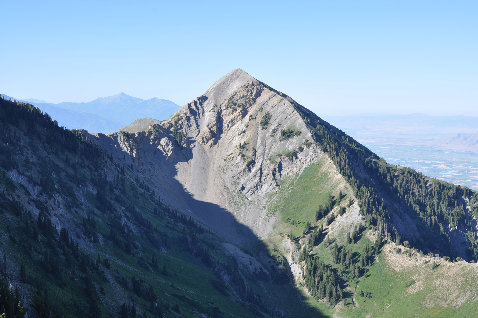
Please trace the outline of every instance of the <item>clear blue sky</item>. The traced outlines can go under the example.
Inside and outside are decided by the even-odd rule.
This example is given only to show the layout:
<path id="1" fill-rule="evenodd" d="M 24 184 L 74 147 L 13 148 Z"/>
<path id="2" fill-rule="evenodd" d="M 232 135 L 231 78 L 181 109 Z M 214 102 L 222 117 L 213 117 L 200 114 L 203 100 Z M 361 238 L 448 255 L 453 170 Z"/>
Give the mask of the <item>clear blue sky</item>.
<path id="1" fill-rule="evenodd" d="M 18 98 L 37 98 L 53 102 L 68 101 L 84 101 L 121 92 L 144 98 L 155 97 L 170 99 L 181 105 L 200 95 L 217 79 L 238 66 L 273 87 L 284 92 L 320 115 L 347 113 L 397 113 L 462 114 L 478 116 L 478 1 L 404 1 L 258 1 L 35 1 L 7 0 L 0 3 L 0 92 Z"/>

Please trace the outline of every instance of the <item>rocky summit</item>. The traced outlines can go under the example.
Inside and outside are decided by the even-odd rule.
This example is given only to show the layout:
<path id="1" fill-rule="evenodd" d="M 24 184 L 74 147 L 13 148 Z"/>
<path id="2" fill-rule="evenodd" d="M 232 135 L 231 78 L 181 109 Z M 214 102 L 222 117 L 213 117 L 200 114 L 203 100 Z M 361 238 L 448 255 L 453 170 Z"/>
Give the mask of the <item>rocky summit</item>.
<path id="1" fill-rule="evenodd" d="M 28 104 L 1 100 L 0 167 L 2 284 L 15 286 L 19 292 L 6 292 L 18 306 L 11 310 L 17 315 L 78 316 L 87 313 L 91 316 L 218 317 L 310 317 L 327 316 L 350 317 L 470 316 L 477 315 L 478 242 L 477 238 L 478 194 L 470 189 L 427 177 L 408 168 L 391 165 L 351 138 L 287 96 L 237 68 L 219 80 L 201 96 L 181 108 L 168 120 L 140 119 L 114 133 L 106 134 L 60 128 L 45 114 Z"/>
<path id="2" fill-rule="evenodd" d="M 143 131 L 135 131 L 133 135 L 124 134 L 128 129 L 109 135 L 95 135 L 98 144 L 121 157 L 122 152 L 131 155 L 126 159 L 135 161 L 142 174 L 148 177 L 148 183 L 153 184 L 156 190 L 166 198 L 176 198 L 169 203 L 190 212 L 227 239 L 238 243 L 247 240 L 247 236 L 233 230 L 221 220 L 221 214 L 225 214 L 225 220 L 231 214 L 261 239 L 270 237 L 278 218 L 267 211 L 274 193 L 278 192 L 282 180 L 300 174 L 306 167 L 322 158 L 324 153 L 313 141 L 313 137 L 299 113 L 295 109 L 292 100 L 255 79 L 238 68 L 228 74 L 213 85 L 205 94 L 182 108 L 169 119 L 161 123 L 144 126 Z M 225 213 L 204 213 L 186 198 L 191 196 L 195 201 L 212 203 Z M 183 191 L 181 200 L 175 197 Z M 179 191 L 173 184 L 184 190 Z"/>

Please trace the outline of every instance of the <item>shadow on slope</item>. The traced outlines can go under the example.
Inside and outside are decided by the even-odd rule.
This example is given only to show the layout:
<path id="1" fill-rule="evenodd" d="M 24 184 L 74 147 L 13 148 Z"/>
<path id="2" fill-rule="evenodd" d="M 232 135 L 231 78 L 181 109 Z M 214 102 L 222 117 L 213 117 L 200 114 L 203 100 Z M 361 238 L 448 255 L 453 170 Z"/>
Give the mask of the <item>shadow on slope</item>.
<path id="1" fill-rule="evenodd" d="M 272 317 L 322 317 L 323 315 L 317 308 L 313 308 L 306 303 L 304 294 L 295 287 L 293 277 L 286 259 L 276 260 L 271 256 L 266 246 L 254 233 L 251 229 L 237 220 L 231 212 L 216 204 L 196 199 L 176 178 L 178 172 L 175 165 L 192 160 L 193 152 L 187 147 L 175 150 L 174 155 L 166 156 L 158 147 L 159 143 L 163 136 L 167 136 L 169 132 L 157 127 L 157 138 L 152 139 L 148 132 L 142 132 L 134 135 L 122 133 L 110 135 L 97 134 L 93 140 L 109 151 L 123 165 L 129 168 L 145 182 L 154 186 L 156 194 L 160 196 L 163 202 L 183 211 L 223 240 L 223 245 L 228 257 L 233 257 L 238 265 L 247 272 L 245 284 L 238 288 L 242 299 L 258 305 L 256 296 L 260 296 L 260 307 Z M 119 139 L 124 147 L 131 144 L 134 152 L 128 153 L 128 149 L 121 147 Z"/>
<path id="2" fill-rule="evenodd" d="M 284 257 L 285 264 L 271 257 L 267 247 L 254 233 L 250 228 L 238 221 L 230 211 L 214 203 L 199 200 L 186 190 L 182 184 L 172 176 L 167 182 L 172 189 L 181 189 L 181 196 L 188 207 L 191 215 L 224 240 L 223 247 L 229 242 L 240 248 L 228 251 L 232 254 L 228 256 L 235 258 L 240 266 L 248 267 L 250 282 L 258 283 L 260 289 L 255 291 L 249 286 L 245 286 L 247 300 L 256 293 L 261 295 L 267 310 L 273 317 L 321 317 L 325 316 L 317 309 L 307 304 L 305 296 L 295 286 L 292 274 L 289 265 Z M 265 271 L 259 270 L 251 264 L 245 262 L 244 255 L 248 255 L 247 262 L 254 258 Z M 176 172 L 175 168 L 171 169 Z"/>
<path id="3" fill-rule="evenodd" d="M 224 245 L 230 242 L 239 247 L 239 254 L 230 250 L 235 256 L 240 266 L 249 267 L 249 279 L 253 280 L 260 285 L 260 290 L 255 292 L 263 297 L 264 303 L 272 317 L 321 317 L 325 316 L 319 310 L 308 305 L 305 301 L 305 296 L 295 287 L 293 277 L 288 264 L 281 264 L 276 260 L 272 258 L 266 246 L 253 232 L 249 227 L 237 221 L 233 215 L 227 210 L 213 203 L 197 200 L 190 194 L 184 190 L 184 195 L 191 209 L 191 213 L 209 227 L 212 231 L 225 240 Z M 265 268 L 265 273 L 261 270 L 257 269 L 254 264 L 248 263 L 250 259 L 244 259 L 244 254 L 255 258 L 262 267 Z"/>

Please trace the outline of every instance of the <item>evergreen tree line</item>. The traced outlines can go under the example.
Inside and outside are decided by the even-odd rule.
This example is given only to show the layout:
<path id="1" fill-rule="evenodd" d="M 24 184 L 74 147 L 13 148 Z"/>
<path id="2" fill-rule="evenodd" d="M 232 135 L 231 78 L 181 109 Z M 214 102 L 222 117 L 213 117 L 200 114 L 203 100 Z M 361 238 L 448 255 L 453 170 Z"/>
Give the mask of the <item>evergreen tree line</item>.
<path id="1" fill-rule="evenodd" d="M 382 246 L 382 241 L 380 235 L 373 244 L 367 242 L 361 253 L 353 252 L 350 246 L 346 245 L 339 246 L 336 242 L 331 243 L 326 240 L 323 244 L 329 248 L 331 252 L 333 267 L 323 262 L 318 255 L 311 255 L 312 248 L 321 243 L 321 239 L 317 239 L 323 231 L 320 227 L 316 232 L 310 235 L 308 242 L 302 249 L 299 257 L 299 261 L 305 261 L 305 269 L 303 272 L 303 277 L 307 288 L 312 295 L 317 299 L 326 301 L 333 306 L 342 299 L 346 293 L 344 289 L 349 281 L 362 277 L 366 272 L 368 267 L 372 265 Z M 352 231 L 357 233 L 361 229 L 356 229 Z M 351 234 L 352 238 L 357 234 Z"/>
<path id="2" fill-rule="evenodd" d="M 39 317 L 60 317 L 64 315 L 64 310 L 51 295 L 52 288 L 78 287 L 82 297 L 74 304 L 69 304 L 69 310 L 92 317 L 99 317 L 101 313 L 98 295 L 93 279 L 100 281 L 105 279 L 101 269 L 102 265 L 101 260 L 93 258 L 83 252 L 71 237 L 67 229 L 62 228 L 58 232 L 47 213 L 40 211 L 37 217 L 20 207 L 18 202 L 13 201 L 9 204 L 3 204 L 1 211 L 17 218 L 18 222 L 9 229 L 10 244 L 20 253 L 22 261 L 19 271 L 19 277 L 21 282 L 33 287 L 34 295 L 31 303 L 33 308 Z M 4 203 L 8 199 L 2 198 Z"/>
<path id="3" fill-rule="evenodd" d="M 8 283 L 8 281 L 3 272 L 0 278 L 0 318 L 23 318 L 25 315 L 25 311 L 18 288 L 14 289 L 12 285 Z"/>
<path id="4" fill-rule="evenodd" d="M 30 104 L 10 101 L 0 97 L 0 155 L 0 165 L 6 169 L 13 167 L 17 164 L 15 160 L 11 160 L 14 153 L 22 149 L 15 149 L 10 147 L 23 135 L 30 137 L 30 143 L 36 143 L 36 145 L 30 145 L 36 149 L 39 144 L 44 145 L 42 148 L 47 150 L 56 155 L 63 155 L 65 152 L 77 154 L 77 161 L 87 158 L 89 162 L 98 163 L 101 159 L 107 156 L 86 138 L 82 131 L 71 131 L 58 126 L 57 122 L 52 120 L 48 114 L 42 112 L 37 108 Z M 20 130 L 11 128 L 19 126 Z"/>
<path id="5" fill-rule="evenodd" d="M 431 249 L 438 253 L 451 256 L 449 230 L 455 227 L 461 227 L 465 232 L 473 230 L 474 221 L 467 212 L 467 201 L 470 201 L 473 215 L 478 215 L 478 194 L 468 189 L 425 177 L 411 169 L 401 168 L 388 164 L 383 160 L 340 130 L 327 123 L 308 110 L 295 103 L 296 108 L 302 115 L 304 120 L 312 130 L 314 138 L 324 151 L 328 153 L 340 172 L 352 186 L 361 206 L 361 211 L 365 213 L 367 225 L 373 226 L 383 236 L 396 240 L 396 230 L 391 220 L 391 209 L 395 209 L 394 205 L 389 206 L 387 202 L 398 203 L 400 209 L 410 215 L 418 224 L 425 241 L 409 241 L 425 251 Z M 469 235 L 469 259 L 477 259 L 476 250 L 472 247 L 478 245 L 476 236 Z"/>

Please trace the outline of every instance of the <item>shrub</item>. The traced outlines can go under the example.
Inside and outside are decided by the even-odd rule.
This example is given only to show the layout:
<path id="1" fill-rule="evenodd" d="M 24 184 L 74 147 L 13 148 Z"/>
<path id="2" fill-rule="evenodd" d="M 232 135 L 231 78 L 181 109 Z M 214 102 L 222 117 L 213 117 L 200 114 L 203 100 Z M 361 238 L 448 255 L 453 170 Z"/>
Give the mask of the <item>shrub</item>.
<path id="1" fill-rule="evenodd" d="M 272 116 L 271 115 L 269 112 L 266 112 L 261 119 L 260 124 L 262 128 L 263 129 L 267 129 L 268 126 L 270 122 Z"/>
<path id="2" fill-rule="evenodd" d="M 283 154 L 288 158 L 288 159 L 292 161 L 297 158 L 297 153 L 298 155 L 297 151 L 293 150 L 294 151 L 289 151 Z"/>
<path id="3" fill-rule="evenodd" d="M 301 134 L 301 131 L 297 130 L 293 128 L 288 128 L 286 129 L 282 129 L 281 131 L 281 135 L 280 140 L 286 140 L 292 138 Z"/>

